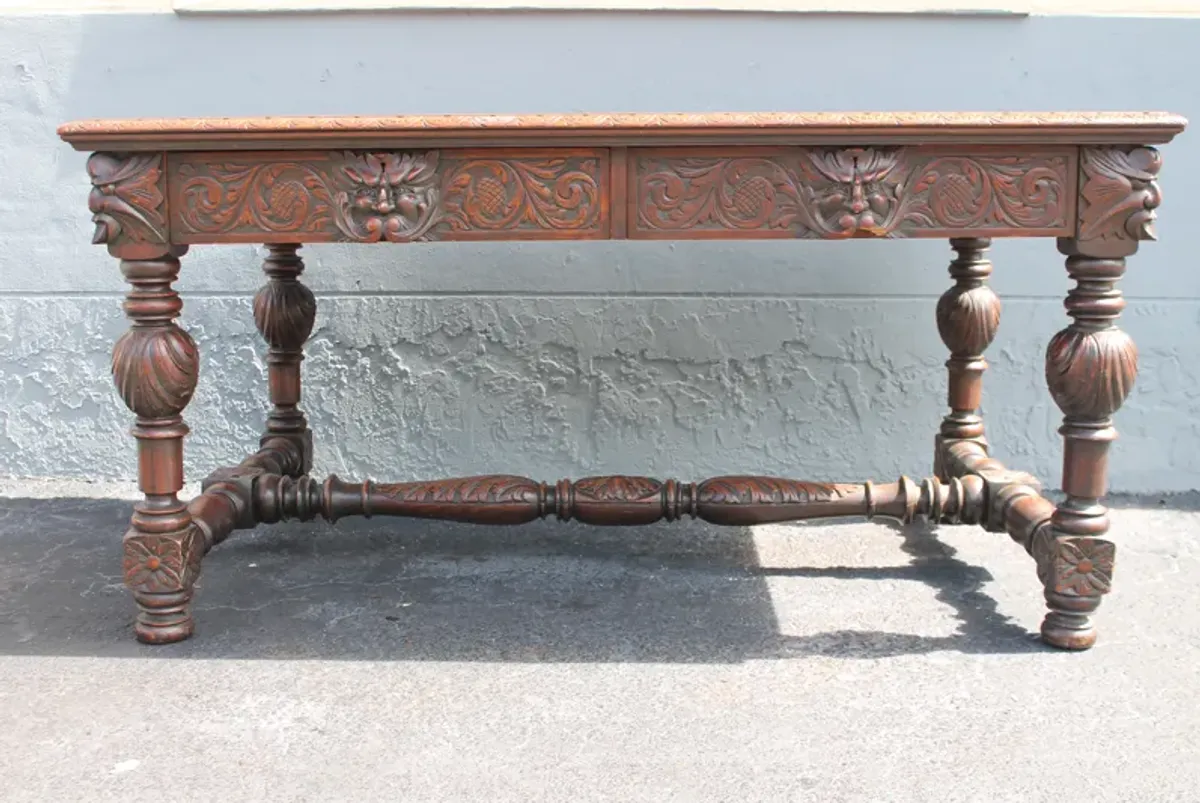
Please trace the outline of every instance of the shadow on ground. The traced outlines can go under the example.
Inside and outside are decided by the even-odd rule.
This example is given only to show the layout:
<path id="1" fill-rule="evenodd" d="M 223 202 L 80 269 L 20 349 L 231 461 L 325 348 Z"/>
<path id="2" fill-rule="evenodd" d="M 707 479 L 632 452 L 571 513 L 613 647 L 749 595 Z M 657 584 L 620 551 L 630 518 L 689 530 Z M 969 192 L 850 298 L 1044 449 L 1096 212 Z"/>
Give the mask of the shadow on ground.
<path id="1" fill-rule="evenodd" d="M 134 643 L 131 630 L 132 602 L 121 583 L 119 536 L 127 521 L 129 502 L 86 499 L 0 500 L 0 654 L 238 658 L 554 662 L 722 662 L 810 655 L 870 658 L 944 650 L 978 653 L 1028 652 L 1043 649 L 1035 637 L 1000 613 L 982 589 L 992 575 L 959 559 L 924 526 L 895 527 L 907 564 L 876 567 L 768 568 L 759 565 L 753 537 L 746 528 L 720 528 L 693 521 L 624 530 L 542 522 L 515 528 L 391 519 L 298 524 L 237 534 L 207 556 L 195 603 L 198 636 L 182 644 L 151 649 Z M 797 638 L 780 633 L 768 587 L 769 577 L 783 577 L 920 581 L 935 590 L 936 600 L 952 609 L 959 627 L 947 637 L 839 628 Z M 817 611 L 824 622 L 836 623 L 838 611 Z"/>

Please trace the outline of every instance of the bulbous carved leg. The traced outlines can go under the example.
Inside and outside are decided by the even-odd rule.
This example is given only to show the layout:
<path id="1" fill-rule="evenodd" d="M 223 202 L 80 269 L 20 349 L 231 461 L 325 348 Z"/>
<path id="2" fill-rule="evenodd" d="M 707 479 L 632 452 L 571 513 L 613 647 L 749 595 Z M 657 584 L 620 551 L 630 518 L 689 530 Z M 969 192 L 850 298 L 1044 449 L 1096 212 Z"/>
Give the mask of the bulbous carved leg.
<path id="1" fill-rule="evenodd" d="M 1103 537 L 1110 528 L 1106 509 L 1101 503 L 1106 487 L 1108 449 L 1116 435 L 1111 416 L 1119 409 L 1133 387 L 1137 369 L 1137 351 L 1132 339 L 1115 325 L 1125 302 L 1114 285 L 1125 271 L 1124 257 L 1093 257 L 1082 254 L 1074 241 L 1061 241 L 1060 248 L 1068 254 L 1067 268 L 1076 285 L 1064 303 L 1074 322 L 1053 337 L 1046 353 L 1046 378 L 1052 396 L 1065 416 L 1060 432 L 1064 438 L 1064 464 L 1062 486 L 1067 498 L 1057 507 L 1049 526 L 1038 532 L 1032 549 L 1049 608 L 1041 629 L 1045 642 L 1066 649 L 1086 649 L 1094 645 L 1097 636 L 1090 617 L 1110 589 L 1115 553 L 1114 544 Z"/>
<path id="2" fill-rule="evenodd" d="M 992 272 L 992 264 L 983 256 L 991 241 L 986 238 L 952 238 L 949 244 L 958 253 L 948 269 L 956 284 L 941 295 L 936 312 L 938 331 L 951 356 L 946 365 L 948 372 L 948 405 L 952 409 L 942 422 L 936 447 L 935 472 L 942 480 L 947 478 L 942 464 L 944 450 L 951 441 L 974 440 L 986 448 L 983 422 L 978 410 L 982 401 L 982 377 L 987 365 L 982 355 L 994 338 L 999 325 L 1001 306 L 999 299 L 985 282 Z"/>
<path id="3" fill-rule="evenodd" d="M 193 633 L 190 603 L 194 581 L 198 575 L 204 546 L 202 536 L 177 494 L 183 484 L 182 443 L 188 429 L 180 415 L 192 397 L 198 377 L 199 358 L 194 340 L 174 323 L 183 305 L 171 286 L 178 274 L 181 249 L 155 258 L 122 260 L 121 270 L 132 287 L 123 306 L 133 325 L 114 346 L 112 365 L 114 379 L 123 401 L 137 417 L 132 432 L 138 442 L 139 484 L 145 499 L 135 504 L 130 527 L 124 538 L 124 577 L 140 609 L 134 629 L 139 640 L 149 643 L 180 642 Z"/>
<path id="4" fill-rule="evenodd" d="M 305 416 L 298 406 L 301 393 L 301 378 L 300 365 L 304 358 L 303 347 L 315 323 L 316 304 L 314 294 L 298 280 L 304 268 L 302 260 L 297 254 L 299 244 L 271 244 L 263 268 L 269 279 L 254 298 L 254 317 L 259 331 L 270 347 L 268 353 L 269 391 L 272 404 L 262 442 L 281 437 L 292 440 L 301 456 L 300 464 L 286 466 L 289 476 L 304 476 L 311 470 L 312 442 Z"/>

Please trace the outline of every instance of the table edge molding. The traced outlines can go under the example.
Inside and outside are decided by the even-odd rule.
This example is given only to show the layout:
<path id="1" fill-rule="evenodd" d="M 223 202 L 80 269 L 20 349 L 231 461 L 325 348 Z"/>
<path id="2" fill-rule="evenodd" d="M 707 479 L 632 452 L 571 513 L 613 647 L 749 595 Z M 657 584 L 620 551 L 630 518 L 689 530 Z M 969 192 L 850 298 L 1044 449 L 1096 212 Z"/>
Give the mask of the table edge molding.
<path id="1" fill-rule="evenodd" d="M 1169 112 L 896 112 L 726 113 L 394 116 L 88 119 L 65 123 L 56 130 L 59 136 L 78 150 L 171 150 L 358 147 L 444 147 L 482 143 L 489 145 L 548 144 L 617 145 L 764 142 L 806 144 L 1002 143 L 1007 144 L 1165 144 L 1187 127 L 1186 118 Z"/>

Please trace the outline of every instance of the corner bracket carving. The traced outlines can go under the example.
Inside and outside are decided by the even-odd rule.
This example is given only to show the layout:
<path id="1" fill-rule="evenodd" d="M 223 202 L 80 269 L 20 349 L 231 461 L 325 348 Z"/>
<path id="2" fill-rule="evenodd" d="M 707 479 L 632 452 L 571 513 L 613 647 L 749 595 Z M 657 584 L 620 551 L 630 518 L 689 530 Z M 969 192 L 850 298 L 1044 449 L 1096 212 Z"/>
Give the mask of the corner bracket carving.
<path id="1" fill-rule="evenodd" d="M 87 168 L 93 186 L 88 202 L 96 226 L 93 238 L 93 244 L 106 244 L 111 248 L 125 243 L 148 244 L 166 244 L 168 240 L 165 179 L 162 153 L 142 153 L 127 155 L 98 152 L 88 157 Z"/>
<path id="2" fill-rule="evenodd" d="M 1156 149 L 1149 147 L 1119 148 L 1115 147 L 1103 148 L 1086 147 L 1081 149 L 1080 163 L 1081 175 L 1076 243 L 1064 253 L 1087 253 L 1095 257 L 1124 256 L 1134 253 L 1140 240 L 1155 240 L 1155 210 L 1163 200 L 1156 179 L 1162 165 L 1162 158 Z"/>

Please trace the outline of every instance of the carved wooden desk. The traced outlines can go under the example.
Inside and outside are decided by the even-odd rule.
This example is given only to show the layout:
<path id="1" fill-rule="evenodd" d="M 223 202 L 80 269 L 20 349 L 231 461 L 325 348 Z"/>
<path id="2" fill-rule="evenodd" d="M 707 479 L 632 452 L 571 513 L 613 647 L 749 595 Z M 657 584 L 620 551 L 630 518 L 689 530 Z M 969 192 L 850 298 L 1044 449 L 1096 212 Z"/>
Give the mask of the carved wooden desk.
<path id="1" fill-rule="evenodd" d="M 190 602 L 203 555 L 235 530 L 283 520 L 383 514 L 513 525 L 548 516 L 602 525 L 633 525 L 690 516 L 726 526 L 846 515 L 972 523 L 1009 535 L 1033 556 L 1048 604 L 1041 635 L 1054 646 L 1084 650 L 1096 641 L 1090 617 L 1111 585 L 1114 555 L 1103 498 L 1113 415 L 1133 387 L 1137 349 L 1115 322 L 1125 303 L 1115 285 L 1140 240 L 1152 239 L 1160 157 L 1153 148 L 1185 129 L 1185 119 L 1162 113 L 916 114 L 756 114 L 115 120 L 74 122 L 58 129 L 63 139 L 88 152 L 95 242 L 106 244 L 131 286 L 124 308 L 133 325 L 114 347 L 113 372 L 120 395 L 135 415 L 141 491 L 124 544 L 124 576 L 139 606 L 135 634 L 146 643 L 175 642 L 193 633 Z M 757 476 L 725 476 L 693 483 L 616 475 L 547 483 L 505 475 L 385 484 L 310 479 L 312 440 L 300 403 L 300 365 L 316 312 L 315 295 L 300 282 L 302 242 L 403 243 L 450 240 L 847 238 L 855 237 L 941 237 L 957 252 L 948 269 L 953 282 L 936 306 L 936 324 L 949 352 L 949 409 L 935 438 L 934 476 L 921 482 L 827 484 Z M 270 409 L 259 450 L 235 467 L 216 470 L 190 504 L 181 503 L 183 412 L 196 386 L 200 361 L 192 338 L 174 323 L 183 306 L 173 287 L 183 255 L 192 244 L 266 242 L 265 285 L 254 298 L 254 318 L 268 349 Z M 985 283 L 992 269 L 984 254 L 993 236 L 1055 237 L 1075 285 L 1064 302 L 1072 322 L 1050 340 L 1045 379 L 1064 420 L 1063 502 L 1055 508 L 1031 475 L 1008 469 L 990 455 L 979 411 L 985 350 L 998 330 L 1001 303 Z"/>

